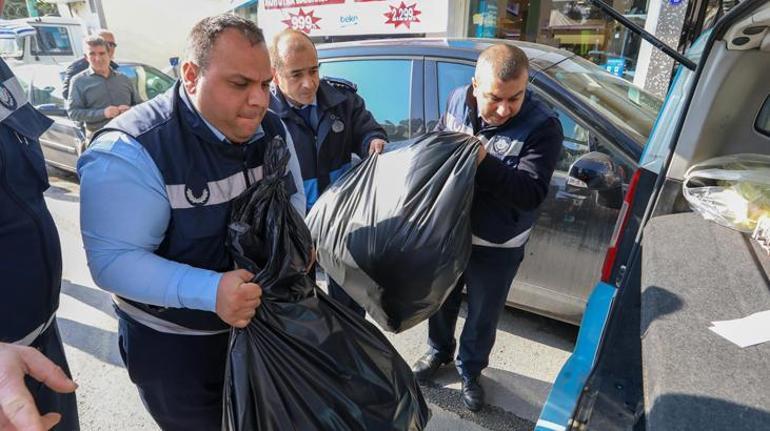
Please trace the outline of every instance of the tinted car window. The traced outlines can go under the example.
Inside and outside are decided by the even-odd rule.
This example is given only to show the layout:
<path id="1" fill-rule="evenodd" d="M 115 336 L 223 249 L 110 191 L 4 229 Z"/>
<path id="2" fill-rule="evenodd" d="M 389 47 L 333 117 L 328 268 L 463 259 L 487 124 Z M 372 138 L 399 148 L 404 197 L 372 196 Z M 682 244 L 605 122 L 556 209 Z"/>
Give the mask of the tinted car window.
<path id="1" fill-rule="evenodd" d="M 146 66 L 142 66 L 145 73 L 145 78 L 144 85 L 148 99 L 151 99 L 162 93 L 163 93 L 174 85 L 175 80 L 162 72 L 152 67 Z"/>
<path id="2" fill-rule="evenodd" d="M 129 77 L 138 91 L 139 95 L 142 100 L 149 100 L 169 89 L 175 83 L 174 79 L 166 75 L 162 72 L 149 66 L 133 64 L 125 64 L 119 66 L 118 71 L 123 74 Z"/>
<path id="3" fill-rule="evenodd" d="M 349 61 L 334 61 L 322 63 L 320 67 L 320 72 L 322 76 L 341 78 L 355 83 L 358 87 L 358 93 L 365 100 L 367 108 L 386 131 L 391 141 L 401 140 L 409 138 L 410 130 L 409 124 L 410 119 L 412 61 L 408 60 L 351 60 Z"/>
<path id="4" fill-rule="evenodd" d="M 470 65 L 465 64 L 442 62 L 437 62 L 437 75 L 439 104 L 438 106 L 440 115 L 444 114 L 446 110 L 447 101 L 451 91 L 458 87 L 469 84 L 474 73 L 475 67 Z"/>
<path id="5" fill-rule="evenodd" d="M 572 163 L 579 157 L 589 151 L 589 131 L 578 123 L 568 114 L 563 110 L 555 106 L 554 109 L 557 114 L 562 125 L 564 137 L 562 153 L 555 169 L 562 171 L 568 171 Z"/>
<path id="6" fill-rule="evenodd" d="M 67 28 L 63 26 L 40 26 L 36 28 L 36 45 L 34 54 L 51 55 L 73 55 L 73 51 L 71 42 Z"/>
<path id="7" fill-rule="evenodd" d="M 770 136 L 770 96 L 765 101 L 763 106 L 757 119 L 755 126 L 757 130 L 766 135 Z"/>
<path id="8" fill-rule="evenodd" d="M 551 77 L 577 97 L 581 98 L 618 127 L 633 137 L 642 144 L 647 140 L 662 104 L 661 100 L 654 96 L 618 77 L 611 75 L 587 60 L 577 57 L 571 57 L 543 71 Z"/>

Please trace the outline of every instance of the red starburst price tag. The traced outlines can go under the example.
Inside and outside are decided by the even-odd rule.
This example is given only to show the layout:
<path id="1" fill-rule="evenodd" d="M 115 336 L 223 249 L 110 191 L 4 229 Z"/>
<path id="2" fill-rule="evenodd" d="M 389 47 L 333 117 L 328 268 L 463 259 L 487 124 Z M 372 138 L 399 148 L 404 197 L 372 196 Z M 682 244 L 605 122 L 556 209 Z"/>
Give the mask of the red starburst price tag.
<path id="1" fill-rule="evenodd" d="M 314 11 L 305 12 L 302 8 L 298 14 L 289 14 L 290 18 L 282 21 L 284 23 L 289 27 L 295 30 L 301 31 L 308 34 L 313 30 L 319 30 L 320 28 L 317 23 L 321 18 L 314 17 Z"/>
<path id="2" fill-rule="evenodd" d="M 389 6 L 390 10 L 383 15 L 389 19 L 384 23 L 389 24 L 393 24 L 397 29 L 399 25 L 403 25 L 408 28 L 410 28 L 412 22 L 420 22 L 418 17 L 422 12 L 417 9 L 417 3 L 408 6 L 402 1 L 400 5 L 395 7 L 393 6 Z"/>

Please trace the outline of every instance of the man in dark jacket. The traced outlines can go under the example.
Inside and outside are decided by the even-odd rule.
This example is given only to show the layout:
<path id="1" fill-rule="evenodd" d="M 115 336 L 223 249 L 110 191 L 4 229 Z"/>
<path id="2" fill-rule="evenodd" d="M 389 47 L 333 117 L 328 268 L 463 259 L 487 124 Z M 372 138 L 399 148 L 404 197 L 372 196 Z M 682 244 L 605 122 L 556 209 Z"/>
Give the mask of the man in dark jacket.
<path id="1" fill-rule="evenodd" d="M 47 208 L 43 193 L 49 186 L 45 163 L 38 138 L 53 122 L 38 112 L 28 103 L 23 88 L 5 63 L 0 59 L 0 279 L 0 342 L 35 348 L 57 364 L 69 376 L 69 371 L 56 321 L 61 282 L 62 260 L 58 233 L 52 217 Z M 57 430 L 79 430 L 76 400 L 74 393 L 61 394 L 43 385 L 28 381 L 28 389 L 41 411 L 59 413 L 61 421 Z M 5 429 L 4 417 L 22 415 L 21 408 L 29 408 L 23 393 L 18 393 L 15 399 L 3 393 L 0 417 L 0 429 Z M 14 378 L 13 371 L 0 369 L 0 388 L 13 389 L 5 380 Z M 49 425 L 56 422 L 56 416 L 52 415 L 42 421 Z M 13 352 L 4 347 L 5 355 Z M 19 353 L 29 356 L 22 349 Z"/>
<path id="2" fill-rule="evenodd" d="M 524 256 L 524 247 L 536 218 L 536 210 L 546 197 L 550 180 L 560 154 L 563 137 L 560 123 L 555 113 L 528 89 L 528 60 L 523 51 L 513 45 L 499 44 L 487 48 L 480 54 L 471 85 L 458 88 L 449 97 L 447 110 L 436 129 L 467 133 L 480 138 L 484 145 L 481 149 L 471 216 L 473 235 L 473 251 L 466 270 L 442 308 L 429 321 L 429 351 L 412 367 L 419 381 L 429 380 L 440 366 L 452 360 L 456 347 L 454 332 L 460 306 L 463 285 L 467 287 L 468 313 L 461 337 L 456 364 L 462 379 L 462 398 L 468 410 L 477 411 L 484 405 L 484 394 L 479 382 L 480 373 L 488 364 L 488 358 L 494 343 L 497 324 L 513 279 Z"/>
<path id="3" fill-rule="evenodd" d="M 67 101 L 69 94 L 71 81 L 73 77 L 89 68 L 89 63 L 85 55 L 83 57 L 74 61 L 65 68 L 63 80 L 63 98 Z M 117 44 L 115 38 L 112 32 L 105 30 L 100 30 L 94 34 L 105 40 L 110 63 L 110 68 L 117 71 L 118 65 L 113 61 Z"/>
<path id="4" fill-rule="evenodd" d="M 320 79 L 317 53 L 314 45 L 308 36 L 299 31 L 288 29 L 275 36 L 270 51 L 274 75 L 274 85 L 270 102 L 270 110 L 278 115 L 286 124 L 293 139 L 302 174 L 308 211 L 326 188 L 351 167 L 351 156 L 355 154 L 362 158 L 373 152 L 382 152 L 388 135 L 366 108 L 364 101 L 356 92 L 356 86 L 344 80 L 328 78 Z M 329 279 L 329 295 L 362 316 L 366 312 L 346 294 L 333 280 Z"/>

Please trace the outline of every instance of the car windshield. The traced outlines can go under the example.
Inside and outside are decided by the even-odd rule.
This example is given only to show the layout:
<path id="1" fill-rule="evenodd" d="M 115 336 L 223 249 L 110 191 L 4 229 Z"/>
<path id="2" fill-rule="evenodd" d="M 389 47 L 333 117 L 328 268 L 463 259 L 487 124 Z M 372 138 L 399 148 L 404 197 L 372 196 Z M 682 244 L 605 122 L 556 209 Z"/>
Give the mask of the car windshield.
<path id="1" fill-rule="evenodd" d="M 19 43 L 19 40 L 15 39 L 0 39 L 0 56 L 5 57 L 20 57 L 23 52 L 23 43 Z"/>
<path id="2" fill-rule="evenodd" d="M 607 118 L 615 125 L 628 133 L 640 143 L 645 143 L 650 133 L 662 104 L 662 100 L 624 80 L 607 73 L 589 61 L 575 56 L 547 68 L 543 72 L 548 75 Z"/>

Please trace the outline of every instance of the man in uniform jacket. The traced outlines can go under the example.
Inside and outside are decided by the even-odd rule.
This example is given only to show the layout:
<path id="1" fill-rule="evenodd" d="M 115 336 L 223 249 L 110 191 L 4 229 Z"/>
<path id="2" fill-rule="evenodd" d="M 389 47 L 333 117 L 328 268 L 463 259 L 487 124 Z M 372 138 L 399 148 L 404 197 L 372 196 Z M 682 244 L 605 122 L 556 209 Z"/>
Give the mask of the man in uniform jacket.
<path id="1" fill-rule="evenodd" d="M 484 393 L 479 381 L 481 371 L 486 367 L 495 338 L 497 324 L 513 280 L 524 255 L 524 248 L 536 218 L 536 210 L 546 197 L 550 180 L 560 154 L 563 137 L 560 122 L 552 109 L 528 89 L 528 60 L 523 51 L 513 45 L 499 44 L 485 49 L 479 57 L 471 84 L 455 89 L 449 97 L 446 111 L 436 129 L 466 133 L 478 137 L 482 142 L 471 216 L 473 249 L 468 266 L 444 305 L 429 321 L 428 352 L 412 367 L 419 381 L 429 380 L 441 365 L 452 362 L 456 348 L 454 333 L 464 286 L 467 290 L 468 313 L 460 339 L 456 365 L 462 379 L 462 398 L 468 410 L 477 411 L 484 405 Z"/>
<path id="2" fill-rule="evenodd" d="M 352 83 L 339 79 L 328 78 L 320 79 L 318 57 L 314 44 L 307 35 L 299 31 L 287 29 L 274 37 L 270 50 L 274 74 L 274 85 L 269 108 L 286 123 L 295 144 L 302 175 L 308 211 L 326 188 L 351 167 L 351 155 L 363 158 L 374 152 L 382 152 L 388 135 L 366 108 L 364 101 L 356 92 L 356 87 Z M 333 279 L 329 279 L 328 287 L 330 296 L 347 306 L 362 317 L 365 313 L 364 309 L 350 298 Z"/>
<path id="3" fill-rule="evenodd" d="M 0 60 L 0 279 L 0 295 L 0 342 L 37 349 L 70 376 L 69 370 L 56 320 L 62 276 L 62 258 L 58 232 L 45 202 L 43 193 L 49 186 L 45 162 L 38 138 L 53 122 L 32 107 L 26 98 L 23 88 L 4 61 Z M 41 412 L 53 414 L 41 420 L 47 427 L 57 422 L 56 412 L 60 415 L 59 430 L 79 430 L 74 384 L 69 385 L 68 393 L 59 393 L 42 384 L 29 380 L 27 387 Z M 7 415 L 26 414 L 19 408 L 35 408 L 24 401 L 23 393 L 17 393 L 17 399 L 6 398 L 0 413 L 0 428 L 5 429 Z M 7 360 L 13 360 L 6 355 L 17 353 L 30 357 L 25 349 L 13 351 L 4 346 L 2 356 Z M 0 370 L 0 377 L 13 378 L 12 370 Z"/>

